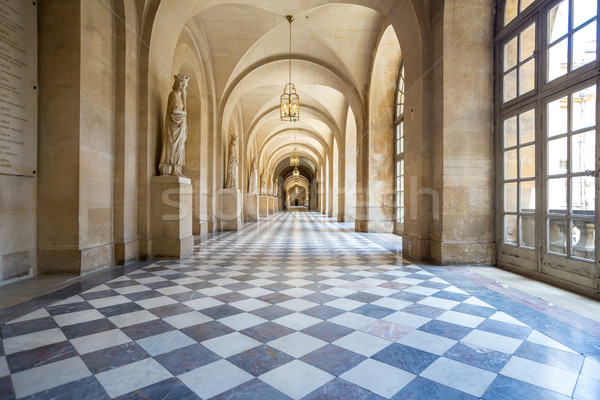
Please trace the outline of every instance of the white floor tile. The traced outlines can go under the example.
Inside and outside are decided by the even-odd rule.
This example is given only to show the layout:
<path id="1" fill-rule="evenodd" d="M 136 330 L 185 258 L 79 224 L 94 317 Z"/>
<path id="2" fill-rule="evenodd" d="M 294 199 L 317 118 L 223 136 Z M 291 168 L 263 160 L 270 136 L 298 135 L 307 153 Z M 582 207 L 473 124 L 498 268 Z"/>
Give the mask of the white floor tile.
<path id="1" fill-rule="evenodd" d="M 349 350 L 367 357 L 370 357 L 393 343 L 385 339 L 361 332 L 354 332 L 337 340 L 332 343 L 333 344 Z"/>
<path id="2" fill-rule="evenodd" d="M 455 324 L 471 328 L 475 328 L 483 322 L 485 318 L 463 313 L 452 311 L 447 311 L 435 319 L 438 320 Z"/>
<path id="3" fill-rule="evenodd" d="M 125 296 L 120 295 L 114 296 L 103 298 L 96 299 L 87 301 L 95 308 L 99 308 L 117 305 L 131 302 L 132 301 Z"/>
<path id="4" fill-rule="evenodd" d="M 192 290 L 184 286 L 170 286 L 168 287 L 167 287 L 156 289 L 156 291 L 164 295 L 172 295 L 191 291 Z"/>
<path id="5" fill-rule="evenodd" d="M 261 288 L 255 287 L 257 288 L 252 288 L 239 291 L 238 293 L 251 297 L 256 298 L 254 297 L 259 297 L 274 293 L 273 291 L 262 288 Z"/>
<path id="6" fill-rule="evenodd" d="M 285 290 L 280 292 L 281 293 L 289 296 L 296 297 L 303 297 L 317 292 L 310 290 L 298 287 L 294 288 Z"/>
<path id="7" fill-rule="evenodd" d="M 488 332 L 475 329 L 462 339 L 461 342 L 472 344 L 477 346 L 494 350 L 508 354 L 513 354 L 518 348 L 522 344 L 521 340 L 516 339 Z"/>
<path id="8" fill-rule="evenodd" d="M 497 312 L 488 318 L 498 321 L 516 325 L 525 327 L 529 327 L 529 326 L 501 311 Z"/>
<path id="9" fill-rule="evenodd" d="M 142 285 L 135 285 L 126 287 L 118 288 L 113 289 L 118 293 L 123 295 L 128 294 L 137 293 L 150 290 L 151 289 L 146 286 Z"/>
<path id="10" fill-rule="evenodd" d="M 597 380 L 600 380 L 600 363 L 588 357 L 586 357 L 584 361 L 583 366 L 580 374 Z"/>
<path id="11" fill-rule="evenodd" d="M 65 341 L 68 339 L 59 328 L 51 329 L 4 339 L 3 343 L 5 354 L 9 355 L 20 352 L 29 350 L 40 347 Z"/>
<path id="12" fill-rule="evenodd" d="M 200 397 L 206 399 L 213 397 L 254 378 L 252 375 L 226 360 L 220 360 L 190 371 L 178 376 L 178 378 Z"/>
<path id="13" fill-rule="evenodd" d="M 494 307 L 483 301 L 475 297 L 469 297 L 468 299 L 464 301 L 464 303 L 473 305 L 482 306 L 480 307 L 494 308 Z"/>
<path id="14" fill-rule="evenodd" d="M 43 308 L 27 314 L 23 316 L 10 321 L 9 324 L 10 324 L 32 320 L 42 318 L 48 317 L 51 315 L 46 311 L 47 310 Z"/>
<path id="15" fill-rule="evenodd" d="M 408 327 L 416 329 L 432 320 L 426 317 L 400 311 L 398 311 L 387 316 L 382 319 L 391 322 Z"/>
<path id="16" fill-rule="evenodd" d="M 302 299 L 293 299 L 291 300 L 285 301 L 277 304 L 278 306 L 283 307 L 289 309 L 293 311 L 302 311 L 319 305 L 319 304 Z"/>
<path id="17" fill-rule="evenodd" d="M 388 297 L 384 297 L 382 298 L 377 300 L 370 303 L 378 306 L 385 307 L 390 309 L 399 311 L 408 306 L 414 303 L 411 302 L 397 299 L 390 298 Z"/>
<path id="18" fill-rule="evenodd" d="M 206 288 L 197 290 L 197 292 L 202 294 L 206 296 L 217 296 L 223 294 L 231 293 L 232 291 L 229 289 L 220 286 L 216 286 L 214 287 Z"/>
<path id="19" fill-rule="evenodd" d="M 579 375 L 567 371 L 544 364 L 518 357 L 512 357 L 500 372 L 500 374 L 532 384 L 541 387 L 560 393 L 567 396 L 572 396 L 578 376 Z"/>
<path id="20" fill-rule="evenodd" d="M 273 320 L 272 322 L 297 330 L 301 330 L 316 324 L 322 322 L 322 320 L 317 318 L 300 313 L 293 313 Z"/>
<path id="21" fill-rule="evenodd" d="M 452 360 L 441 357 L 423 371 L 420 375 L 431 380 L 464 392 L 476 397 L 481 397 L 488 387 L 493 381 L 497 375 L 491 372 L 487 371 L 465 364 Z"/>
<path id="22" fill-rule="evenodd" d="M 308 394 L 335 378 L 333 375 L 307 364 L 299 360 L 295 360 L 282 366 L 268 372 L 260 376 L 260 379 L 293 399 L 299 399 Z"/>
<path id="23" fill-rule="evenodd" d="M 432 297 L 428 297 L 424 299 L 419 301 L 418 304 L 421 304 L 433 307 L 449 310 L 460 304 L 459 302 L 445 299 L 441 298 Z"/>
<path id="24" fill-rule="evenodd" d="M 146 309 L 151 309 L 179 303 L 177 301 L 169 297 L 165 296 L 161 296 L 159 297 L 155 297 L 153 298 L 136 301 L 137 304 Z"/>
<path id="25" fill-rule="evenodd" d="M 211 297 L 204 297 L 206 298 L 201 298 L 183 302 L 183 304 L 195 310 L 200 310 L 218 306 L 224 304 L 224 303 L 218 300 L 210 298 Z"/>
<path id="26" fill-rule="evenodd" d="M 378 320 L 373 318 L 350 312 L 348 312 L 339 315 L 329 319 L 328 321 L 347 327 L 357 330 L 359 330 L 372 323 Z"/>
<path id="27" fill-rule="evenodd" d="M 399 343 L 438 355 L 442 355 L 453 346 L 457 343 L 456 341 L 451 339 L 421 331 L 416 330 L 411 332 L 397 341 Z"/>
<path id="28" fill-rule="evenodd" d="M 154 356 L 170 352 L 177 349 L 195 344 L 197 342 L 178 330 L 174 331 L 171 331 L 137 340 L 137 343 L 147 352 L 152 356 Z"/>
<path id="29" fill-rule="evenodd" d="M 77 338 L 71 339 L 71 342 L 79 354 L 85 354 L 99 350 L 131 342 L 132 340 L 126 335 L 118 329 L 114 329 L 112 330 L 106 331 L 93 334 Z"/>
<path id="30" fill-rule="evenodd" d="M 564 345 L 556 341 L 536 330 L 533 330 L 528 337 L 527 341 L 538 344 L 569 352 L 576 353 L 571 349 Z"/>
<path id="31" fill-rule="evenodd" d="M 223 318 L 217 321 L 228 326 L 233 329 L 239 331 L 267 322 L 267 320 L 252 314 L 248 313 L 242 313 Z"/>
<path id="32" fill-rule="evenodd" d="M 155 316 L 155 315 L 146 310 L 142 310 L 129 313 L 123 314 L 107 318 L 118 327 L 121 328 L 146 322 L 148 322 L 159 318 Z"/>
<path id="33" fill-rule="evenodd" d="M 421 286 L 411 286 L 403 291 L 407 292 L 419 294 L 427 296 L 430 296 L 440 291 L 441 290 L 437 289 Z"/>
<path id="34" fill-rule="evenodd" d="M 16 373 L 11 376 L 16 397 L 20 398 L 53 388 L 92 375 L 83 361 L 77 356 L 20 372 Z"/>
<path id="35" fill-rule="evenodd" d="M 75 312 L 57 315 L 53 317 L 57 324 L 61 327 L 80 323 L 86 322 L 98 319 L 102 319 L 106 317 L 98 311 L 94 309 L 89 310 L 79 311 Z"/>
<path id="36" fill-rule="evenodd" d="M 164 318 L 162 319 L 176 328 L 181 329 L 211 321 L 213 319 L 197 311 L 193 311 L 172 316 Z"/>
<path id="37" fill-rule="evenodd" d="M 365 303 L 349 299 L 343 298 L 340 298 L 333 300 L 324 304 L 325 305 L 331 307 L 332 307 L 346 311 L 350 311 L 365 305 Z"/>
<path id="38" fill-rule="evenodd" d="M 289 335 L 284 336 L 268 343 L 268 345 L 284 352 L 297 358 L 301 357 L 328 344 L 326 342 L 311 336 L 298 332 L 296 332 Z"/>
<path id="39" fill-rule="evenodd" d="M 258 346 L 262 344 L 262 343 L 238 332 L 235 332 L 205 341 L 201 343 L 210 350 L 222 357 L 226 358 Z"/>
<path id="40" fill-rule="evenodd" d="M 329 295 L 339 297 L 345 297 L 352 294 L 356 292 L 355 290 L 347 289 L 339 287 L 335 287 L 328 289 L 320 292 L 327 295 Z M 318 283 L 323 283 L 322 281 Z"/>
<path id="41" fill-rule="evenodd" d="M 74 296 L 72 296 L 66 299 L 52 304 L 51 306 L 59 306 L 63 305 L 72 304 L 85 301 L 78 295 Z M 42 309 L 40 310 L 44 310 L 45 311 L 46 310 Z"/>
<path id="42" fill-rule="evenodd" d="M 6 376 L 10 374 L 10 372 L 6 358 L 6 356 L 1 356 L 0 359 L 0 378 Z"/>
<path id="43" fill-rule="evenodd" d="M 230 305 L 240 309 L 247 312 L 252 311 L 266 307 L 270 306 L 272 304 L 253 298 L 248 299 L 230 303 Z"/>
<path id="44" fill-rule="evenodd" d="M 403 370 L 391 366 L 372 359 L 367 359 L 339 377 L 343 379 L 360 386 L 377 394 L 388 399 L 392 397 L 414 379 L 415 375 Z"/>
<path id="45" fill-rule="evenodd" d="M 100 373 L 95 376 L 111 398 L 117 397 L 122 395 L 167 379 L 173 377 L 168 371 L 152 358 L 148 358 L 130 364 Z"/>

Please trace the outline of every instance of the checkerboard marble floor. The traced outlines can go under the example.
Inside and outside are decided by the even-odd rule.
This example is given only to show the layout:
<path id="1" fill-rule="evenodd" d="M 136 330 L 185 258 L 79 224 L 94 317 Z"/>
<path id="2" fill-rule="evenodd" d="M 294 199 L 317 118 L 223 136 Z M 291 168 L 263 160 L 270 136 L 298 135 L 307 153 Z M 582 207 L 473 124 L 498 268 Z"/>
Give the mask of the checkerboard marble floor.
<path id="1" fill-rule="evenodd" d="M 467 279 L 451 269 L 406 263 L 392 245 L 399 239 L 391 235 L 384 240 L 351 231 L 317 213 L 289 212 L 247 226 L 240 232 L 215 235 L 196 246 L 194 255 L 182 261 L 159 261 L 9 321 L 1 326 L 0 357 L 0 399 L 65 399 L 391 399 L 600 399 L 600 333 L 575 327 Z M 573 322 L 582 321 L 574 313 Z"/>

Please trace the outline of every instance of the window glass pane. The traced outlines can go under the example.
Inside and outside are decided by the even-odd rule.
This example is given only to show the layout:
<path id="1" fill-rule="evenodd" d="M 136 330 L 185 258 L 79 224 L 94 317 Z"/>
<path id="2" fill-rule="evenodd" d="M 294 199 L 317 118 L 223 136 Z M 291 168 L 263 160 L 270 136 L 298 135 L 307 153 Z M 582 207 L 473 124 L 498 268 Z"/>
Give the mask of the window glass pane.
<path id="1" fill-rule="evenodd" d="M 519 116 L 520 130 L 520 144 L 531 142 L 535 141 L 535 113 L 534 109 L 524 113 Z"/>
<path id="2" fill-rule="evenodd" d="M 509 212 L 517 212 L 517 182 L 513 183 L 506 183 L 504 186 L 504 211 Z"/>
<path id="3" fill-rule="evenodd" d="M 573 27 L 575 28 L 579 26 L 583 23 L 596 16 L 597 12 L 597 0 L 574 0 L 574 4 L 573 15 L 574 23 Z"/>
<path id="4" fill-rule="evenodd" d="M 505 5 L 505 22 L 504 24 L 506 25 L 516 17 L 518 13 L 518 0 L 506 0 Z"/>
<path id="5" fill-rule="evenodd" d="M 562 254 L 566 254 L 566 224 L 564 219 L 549 219 L 548 224 L 548 250 L 557 253 Z"/>
<path id="6" fill-rule="evenodd" d="M 504 121 L 504 147 L 512 147 L 517 145 L 517 117 L 515 116 Z"/>
<path id="7" fill-rule="evenodd" d="M 523 147 L 519 149 L 520 153 L 520 177 L 522 178 L 535 177 L 535 145 L 531 145 L 529 146 Z"/>
<path id="8" fill-rule="evenodd" d="M 564 0 L 548 11 L 548 43 L 551 43 L 555 41 L 568 33 L 568 0 Z"/>
<path id="9" fill-rule="evenodd" d="M 536 0 L 521 0 L 520 11 L 521 12 L 523 11 Z"/>
<path id="10" fill-rule="evenodd" d="M 535 196 L 535 181 L 526 181 L 520 183 L 520 211 L 531 212 L 535 212 L 535 205 L 536 201 Z"/>
<path id="11" fill-rule="evenodd" d="M 595 126 L 596 122 L 596 86 L 592 86 L 573 93 L 571 99 L 572 130 L 575 131 L 583 128 Z"/>
<path id="12" fill-rule="evenodd" d="M 594 216 L 595 206 L 595 177 L 575 177 L 571 179 L 571 206 L 573 214 L 590 216 Z"/>
<path id="13" fill-rule="evenodd" d="M 529 247 L 533 248 L 535 245 L 535 216 L 521 216 L 521 246 Z"/>
<path id="14" fill-rule="evenodd" d="M 517 215 L 505 215 L 504 220 L 504 243 L 507 244 L 517 245 L 518 230 L 517 221 Z"/>
<path id="15" fill-rule="evenodd" d="M 595 170 L 595 131 L 590 131 L 583 133 L 571 136 L 571 172 L 581 172 L 589 170 Z"/>
<path id="16" fill-rule="evenodd" d="M 568 39 L 563 39 L 563 40 L 554 45 L 548 49 L 548 59 L 547 76 L 548 82 L 555 79 L 566 74 L 567 70 L 568 52 L 567 54 L 568 46 Z"/>
<path id="17" fill-rule="evenodd" d="M 517 149 L 509 151 L 506 151 L 504 155 L 504 171 L 505 171 L 504 175 L 505 179 L 517 179 Z"/>
<path id="18" fill-rule="evenodd" d="M 547 167 L 548 171 L 548 175 L 567 174 L 567 138 L 563 138 L 554 140 L 548 142 Z"/>
<path id="19" fill-rule="evenodd" d="M 547 191 L 548 207 L 548 213 L 565 213 L 567 208 L 567 178 L 558 178 L 556 179 L 548 179 Z"/>
<path id="20" fill-rule="evenodd" d="M 595 225 L 592 221 L 574 220 L 572 222 L 571 234 L 572 246 L 572 256 L 578 257 L 590 260 L 595 260 Z"/>
<path id="21" fill-rule="evenodd" d="M 573 36 L 573 47 L 572 66 L 572 70 L 576 69 L 593 61 L 596 59 L 596 23 L 595 21 L 576 32 Z"/>
<path id="22" fill-rule="evenodd" d="M 535 59 L 532 59 L 519 67 L 519 95 L 529 92 L 535 88 Z"/>
<path id="23" fill-rule="evenodd" d="M 504 72 L 516 65 L 518 61 L 517 57 L 518 43 L 518 38 L 514 36 L 514 38 L 504 45 Z"/>
<path id="24" fill-rule="evenodd" d="M 398 140 L 396 142 L 396 150 L 395 148 L 396 154 L 400 154 L 401 152 L 401 142 L 402 141 Z"/>
<path id="25" fill-rule="evenodd" d="M 527 28 L 520 33 L 520 54 L 519 61 L 522 61 L 534 54 L 535 48 L 535 24 L 533 24 Z"/>
<path id="26" fill-rule="evenodd" d="M 504 76 L 504 102 L 510 101 L 516 97 L 517 93 L 517 71 L 513 70 Z"/>
<path id="27" fill-rule="evenodd" d="M 547 131 L 548 137 L 552 137 L 558 135 L 566 133 L 567 131 L 568 116 L 567 111 L 567 96 L 562 98 L 548 104 L 547 108 L 548 120 L 548 124 Z"/>

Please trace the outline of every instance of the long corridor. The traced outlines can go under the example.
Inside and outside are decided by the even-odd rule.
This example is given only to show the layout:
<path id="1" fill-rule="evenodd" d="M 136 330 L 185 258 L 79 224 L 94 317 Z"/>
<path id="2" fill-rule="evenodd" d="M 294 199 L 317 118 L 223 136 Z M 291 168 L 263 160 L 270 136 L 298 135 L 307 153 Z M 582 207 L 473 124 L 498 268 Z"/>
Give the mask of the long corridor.
<path id="1" fill-rule="evenodd" d="M 0 399 L 64 399 L 337 399 L 598 399 L 600 395 L 600 324 L 564 310 L 560 318 L 551 317 L 535 300 L 493 285 L 459 267 L 421 266 L 402 260 L 398 236 L 361 234 L 316 213 L 295 211 L 279 214 L 235 232 L 216 234 L 198 243 L 193 256 L 181 261 L 159 261 L 146 264 L 124 275 L 86 289 L 59 300 L 2 324 L 0 348 Z"/>

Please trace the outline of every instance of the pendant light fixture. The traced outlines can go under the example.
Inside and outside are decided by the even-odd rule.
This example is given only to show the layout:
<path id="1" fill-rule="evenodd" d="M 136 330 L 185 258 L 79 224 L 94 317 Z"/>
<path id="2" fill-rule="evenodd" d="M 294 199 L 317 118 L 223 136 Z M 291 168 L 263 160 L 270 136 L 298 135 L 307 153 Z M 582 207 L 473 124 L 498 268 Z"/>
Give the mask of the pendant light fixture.
<path id="1" fill-rule="evenodd" d="M 290 157 L 290 166 L 294 166 L 295 167 L 299 166 L 300 160 L 299 161 L 299 156 L 297 152 L 296 142 L 296 138 L 295 121 L 294 124 L 293 130 L 294 134 L 294 148 L 292 153 Z M 297 169 L 296 167 L 295 172 Z"/>
<path id="2" fill-rule="evenodd" d="M 299 97 L 296 92 L 296 88 L 291 79 L 291 73 L 292 55 L 291 51 L 292 37 L 292 22 L 294 21 L 294 17 L 290 15 L 285 16 L 289 23 L 289 79 L 287 84 L 285 85 L 283 93 L 280 98 L 280 115 L 281 121 L 285 121 L 294 122 L 299 120 L 299 112 L 300 108 Z"/>

